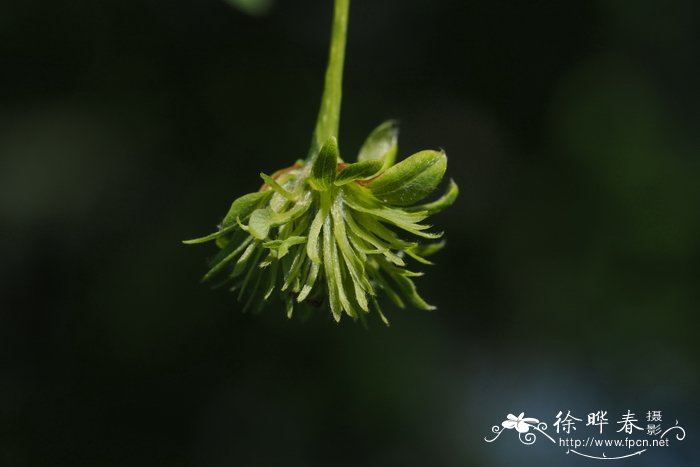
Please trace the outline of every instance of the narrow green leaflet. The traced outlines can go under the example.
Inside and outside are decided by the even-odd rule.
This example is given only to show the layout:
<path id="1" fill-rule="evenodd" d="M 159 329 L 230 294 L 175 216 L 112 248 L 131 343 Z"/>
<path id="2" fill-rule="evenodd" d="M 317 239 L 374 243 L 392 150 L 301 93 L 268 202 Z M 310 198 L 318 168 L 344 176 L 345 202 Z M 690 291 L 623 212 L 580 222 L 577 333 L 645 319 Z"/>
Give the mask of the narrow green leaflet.
<path id="1" fill-rule="evenodd" d="M 301 200 L 292 208 L 286 211 L 280 213 L 276 212 L 270 207 L 258 209 L 252 213 L 247 227 L 240 225 L 243 229 L 248 231 L 253 237 L 259 240 L 264 240 L 268 238 L 271 228 L 286 224 L 302 216 L 308 209 L 309 200 L 308 196 L 305 200 Z"/>
<path id="2" fill-rule="evenodd" d="M 230 276 L 232 278 L 238 277 L 241 274 L 246 271 L 246 267 L 252 255 L 257 251 L 259 252 L 258 246 L 257 242 L 251 242 L 247 247 L 241 256 L 235 264 Z"/>
<path id="3" fill-rule="evenodd" d="M 304 301 L 309 295 L 313 288 L 315 284 L 321 268 L 319 263 L 308 263 L 311 265 L 309 269 L 306 281 L 298 296 L 297 297 L 297 301 L 300 303 Z"/>
<path id="4" fill-rule="evenodd" d="M 403 301 L 400 296 L 386 280 L 383 275 L 379 270 L 380 269 L 377 265 L 375 270 L 374 278 L 378 283 L 387 296 L 397 307 L 402 309 L 406 307 Z"/>
<path id="5" fill-rule="evenodd" d="M 427 257 L 432 255 L 443 249 L 446 243 L 444 239 L 441 241 L 432 243 L 417 245 L 411 249 L 414 253 L 419 255 L 423 257 Z"/>
<path id="6" fill-rule="evenodd" d="M 432 202 L 414 206 L 406 209 L 408 211 L 412 212 L 421 211 L 426 212 L 430 215 L 440 212 L 454 203 L 459 193 L 459 189 L 456 183 L 451 179 L 448 187 L 445 193 L 438 199 Z"/>
<path id="7" fill-rule="evenodd" d="M 260 173 L 260 176 L 263 180 L 268 186 L 288 200 L 293 202 L 296 198 L 293 194 L 289 192 L 285 189 L 275 180 L 271 177 L 263 173 Z"/>
<path id="8" fill-rule="evenodd" d="M 368 305 L 365 293 L 373 293 L 373 290 L 365 272 L 364 264 L 359 259 L 353 250 L 350 244 L 345 227 L 344 213 L 341 202 L 337 202 L 331 210 L 333 222 L 335 239 L 341 254 L 339 258 L 343 260 L 352 283 L 357 303 L 363 311 L 368 311 Z"/>
<path id="9" fill-rule="evenodd" d="M 382 266 L 384 270 L 388 272 L 392 280 L 401 290 L 403 294 L 411 303 L 414 307 L 424 310 L 430 311 L 435 309 L 435 306 L 429 304 L 420 297 L 413 281 L 408 277 L 413 274 L 406 274 L 406 271 L 400 269 L 395 266 L 385 262 L 381 259 L 377 260 Z"/>
<path id="10" fill-rule="evenodd" d="M 320 234 L 325 218 L 323 211 L 318 211 L 315 216 L 310 228 L 307 244 L 307 254 L 311 261 L 317 264 L 321 263 L 319 243 Z"/>
<path id="11" fill-rule="evenodd" d="M 245 248 L 249 245 L 252 240 L 250 237 L 242 243 L 230 253 L 226 256 L 219 260 L 214 262 L 214 266 L 208 271 L 202 279 L 202 281 L 208 280 L 222 270 L 237 256 L 242 253 Z"/>
<path id="12" fill-rule="evenodd" d="M 286 267 L 286 270 L 289 271 L 288 275 L 284 278 L 284 282 L 281 288 L 282 291 L 288 290 L 290 286 L 298 282 L 299 276 L 303 265 L 305 264 L 307 256 L 302 252 L 298 252 L 298 253 L 290 255 L 293 259 L 290 266 Z"/>
<path id="13" fill-rule="evenodd" d="M 342 314 L 342 306 L 339 291 L 341 289 L 338 284 L 341 279 L 339 276 L 339 269 L 337 263 L 337 259 L 334 254 L 336 246 L 332 240 L 332 229 L 330 217 L 327 217 L 322 228 L 323 234 L 322 248 L 323 254 L 323 262 L 326 278 L 328 298 L 331 311 L 335 320 L 340 321 Z"/>
<path id="14" fill-rule="evenodd" d="M 203 237 L 195 239 L 182 241 L 186 244 L 195 244 L 207 242 L 218 238 L 238 228 L 237 218 L 244 219 L 249 215 L 260 205 L 269 199 L 272 194 L 271 190 L 264 192 L 258 192 L 250 193 L 240 197 L 233 202 L 228 212 L 221 223 L 219 231 Z"/>
<path id="15" fill-rule="evenodd" d="M 255 267 L 249 267 L 241 284 L 238 296 L 238 300 L 242 299 L 251 280 L 251 278 L 255 277 L 253 284 L 256 290 L 263 276 L 259 273 L 255 275 L 256 269 Z M 238 274 L 238 271 L 242 272 L 245 270 L 243 265 L 248 261 L 250 257 L 247 250 L 236 265 L 236 268 L 233 274 Z M 258 262 L 262 253 L 262 249 L 256 248 L 257 244 L 250 244 L 255 254 L 251 264 L 256 265 Z M 247 310 L 251 301 L 255 294 L 250 293 L 248 303 L 247 301 L 243 311 Z M 242 260 L 245 256 L 245 261 Z"/>
<path id="16" fill-rule="evenodd" d="M 309 231 L 307 245 L 307 254 L 313 263 L 320 264 L 321 262 L 319 240 L 321 229 L 330 212 L 330 201 L 327 193 L 321 193 L 320 199 L 321 209 L 316 214 L 311 224 Z"/>
<path id="17" fill-rule="evenodd" d="M 446 170 L 447 160 L 445 153 L 431 150 L 426 150 L 413 155 L 386 170 L 379 176 L 371 181 L 368 185 L 374 196 L 387 203 L 399 206 L 406 206 L 419 201 L 432 192 L 440 182 Z"/>
<path id="18" fill-rule="evenodd" d="M 243 220 L 259 206 L 267 201 L 271 197 L 272 193 L 270 190 L 265 192 L 256 192 L 245 195 L 237 199 L 232 203 L 231 207 L 221 223 L 221 227 L 224 228 L 236 224 L 237 217 Z"/>
<path id="19" fill-rule="evenodd" d="M 312 187 L 319 191 L 325 191 L 332 187 L 335 180 L 339 155 L 337 141 L 335 137 L 330 137 L 321 149 L 319 154 L 312 167 L 311 174 L 308 180 Z"/>
<path id="20" fill-rule="evenodd" d="M 269 208 L 263 208 L 255 211 L 251 214 L 248 226 L 250 234 L 255 238 L 259 240 L 266 239 L 272 224 L 273 214 L 272 210 Z"/>
<path id="21" fill-rule="evenodd" d="M 280 259 L 284 257 L 288 254 L 290 248 L 295 245 L 302 244 L 306 242 L 306 237 L 298 236 L 292 236 L 280 241 L 279 239 L 266 242 L 261 245 L 275 252 L 273 256 L 277 259 Z"/>
<path id="22" fill-rule="evenodd" d="M 382 162 L 383 166 L 387 167 L 393 164 L 395 160 L 397 151 L 398 131 L 398 122 L 391 120 L 381 124 L 371 132 L 363 144 L 358 154 L 358 161 L 378 160 Z"/>

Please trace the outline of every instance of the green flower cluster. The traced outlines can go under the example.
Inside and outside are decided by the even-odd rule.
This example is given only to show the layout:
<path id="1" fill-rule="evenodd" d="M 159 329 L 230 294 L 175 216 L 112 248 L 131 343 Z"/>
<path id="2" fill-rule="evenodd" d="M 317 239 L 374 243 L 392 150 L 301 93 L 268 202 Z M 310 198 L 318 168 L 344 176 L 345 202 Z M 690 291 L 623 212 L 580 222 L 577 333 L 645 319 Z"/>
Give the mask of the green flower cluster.
<path id="1" fill-rule="evenodd" d="M 378 304 L 377 297 L 383 293 L 402 309 L 406 302 L 420 309 L 434 309 L 418 295 L 413 279 L 422 274 L 406 269 L 406 259 L 411 258 L 419 263 L 432 264 L 425 258 L 444 246 L 440 241 L 424 243 L 402 239 L 397 232 L 403 231 L 416 238 L 436 240 L 443 234 L 427 232 L 430 226 L 423 223 L 428 216 L 452 204 L 458 193 L 457 185 L 451 180 L 445 194 L 434 202 L 417 204 L 434 191 L 444 176 L 448 159 L 443 151 L 423 150 L 396 164 L 398 128 L 394 122 L 386 122 L 373 131 L 362 146 L 355 163 L 343 163 L 335 137 L 328 138 L 310 163 L 301 161 L 270 176 L 261 173 L 264 183 L 260 191 L 237 198 L 214 234 L 184 242 L 190 244 L 215 241 L 220 250 L 203 280 L 220 279 L 220 283 L 238 291 L 239 300 L 245 300 L 245 308 L 259 309 L 272 298 L 279 297 L 285 302 L 288 316 L 292 316 L 295 304 L 328 307 L 337 322 L 345 313 L 354 320 L 363 320 L 372 308 L 388 323 Z"/>

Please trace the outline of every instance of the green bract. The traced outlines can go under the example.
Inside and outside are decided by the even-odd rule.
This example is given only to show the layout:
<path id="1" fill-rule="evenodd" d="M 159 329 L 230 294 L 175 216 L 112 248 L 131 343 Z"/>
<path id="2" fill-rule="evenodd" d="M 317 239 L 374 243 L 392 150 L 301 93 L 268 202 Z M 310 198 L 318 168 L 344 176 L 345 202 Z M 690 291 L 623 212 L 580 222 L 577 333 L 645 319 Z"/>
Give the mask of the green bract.
<path id="1" fill-rule="evenodd" d="M 332 40 L 322 102 L 308 158 L 271 175 L 260 174 L 264 183 L 259 192 L 247 194 L 234 201 L 216 232 L 204 237 L 184 242 L 190 244 L 215 241 L 219 249 L 203 279 L 216 281 L 237 291 L 239 300 L 245 300 L 245 308 L 261 309 L 267 302 L 280 298 L 286 305 L 287 314 L 290 318 L 296 305 L 302 305 L 307 310 L 327 308 L 338 322 L 344 314 L 364 321 L 365 315 L 374 310 L 384 322 L 389 323 L 379 307 L 378 298 L 383 295 L 402 308 L 407 304 L 426 311 L 434 308 L 418 295 L 413 278 L 423 274 L 408 269 L 407 262 L 432 264 L 425 258 L 442 248 L 441 233 L 430 232 L 426 218 L 452 204 L 458 195 L 457 185 L 451 181 L 444 195 L 438 199 L 424 204 L 417 204 L 436 190 L 447 168 L 447 157 L 443 151 L 423 150 L 395 164 L 399 126 L 392 120 L 381 124 L 367 137 L 354 163 L 343 163 L 337 140 L 341 93 L 341 83 L 349 0 L 335 0 Z"/>

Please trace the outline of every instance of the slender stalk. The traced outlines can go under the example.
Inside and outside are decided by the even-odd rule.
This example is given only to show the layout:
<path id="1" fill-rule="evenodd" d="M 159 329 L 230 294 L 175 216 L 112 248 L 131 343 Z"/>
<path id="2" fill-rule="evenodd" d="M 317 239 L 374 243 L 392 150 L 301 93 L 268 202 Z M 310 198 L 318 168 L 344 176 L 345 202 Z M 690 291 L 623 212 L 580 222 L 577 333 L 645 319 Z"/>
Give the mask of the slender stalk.
<path id="1" fill-rule="evenodd" d="M 333 135 L 337 138 L 339 125 L 342 94 L 342 80 L 346 40 L 349 6 L 350 0 L 335 0 L 334 13 L 328 63 L 325 75 L 324 90 L 309 153 L 307 157 L 307 162 L 313 162 L 323 144 Z"/>

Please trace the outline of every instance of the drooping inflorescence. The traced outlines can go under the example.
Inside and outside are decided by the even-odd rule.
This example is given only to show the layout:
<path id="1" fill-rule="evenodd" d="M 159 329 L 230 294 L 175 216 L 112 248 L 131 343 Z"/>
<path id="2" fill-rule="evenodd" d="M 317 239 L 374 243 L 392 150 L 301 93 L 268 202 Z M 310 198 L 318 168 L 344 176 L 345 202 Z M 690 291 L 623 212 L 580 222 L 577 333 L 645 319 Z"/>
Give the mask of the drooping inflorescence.
<path id="1" fill-rule="evenodd" d="M 434 308 L 418 295 L 413 279 L 422 274 L 407 269 L 407 260 L 431 264 L 426 258 L 445 244 L 438 240 L 442 234 L 429 232 L 426 218 L 452 204 L 458 193 L 457 185 L 451 180 L 445 195 L 432 202 L 419 204 L 437 188 L 446 171 L 447 157 L 443 151 L 424 150 L 396 163 L 398 128 L 392 120 L 382 124 L 370 134 L 361 148 L 354 163 L 343 163 L 338 147 L 337 138 L 342 89 L 342 78 L 349 0 L 335 0 L 332 36 L 323 96 L 308 158 L 271 175 L 261 174 L 264 184 L 258 192 L 247 194 L 235 200 L 214 234 L 184 242 L 190 244 L 214 241 L 220 249 L 204 278 L 235 290 L 246 308 L 260 309 L 272 299 L 281 298 L 290 318 L 296 304 L 311 308 L 328 308 L 337 322 L 345 314 L 364 321 L 365 315 L 374 309 L 388 325 L 377 299 L 383 294 L 401 308 L 408 304 L 427 311 Z"/>
<path id="2" fill-rule="evenodd" d="M 420 263 L 431 264 L 425 257 L 442 248 L 443 242 L 436 241 L 442 234 L 428 232 L 429 225 L 423 223 L 427 217 L 451 204 L 459 193 L 456 184 L 451 180 L 446 193 L 433 203 L 417 204 L 436 189 L 445 174 L 447 159 L 443 152 L 428 150 L 419 152 L 394 165 L 398 131 L 394 122 L 386 122 L 371 133 L 359 153 L 357 162 L 346 164 L 340 158 L 336 140 L 333 136 L 325 143 L 312 165 L 301 161 L 270 176 L 261 174 L 264 183 L 260 191 L 236 199 L 215 233 L 185 243 L 199 243 L 215 240 L 220 250 L 204 280 L 216 279 L 237 291 L 246 308 L 260 308 L 275 295 L 282 297 L 291 318 L 295 303 L 319 306 L 327 303 L 337 322 L 344 313 L 355 319 L 361 319 L 372 309 L 376 310 L 383 321 L 387 321 L 377 302 L 378 294 L 383 293 L 399 307 L 404 307 L 406 301 L 417 308 L 429 310 L 433 308 L 418 295 L 412 278 L 421 275 L 406 268 L 408 257 Z M 415 237 L 434 241 L 426 244 L 405 240 L 398 235 L 402 231 Z"/>

